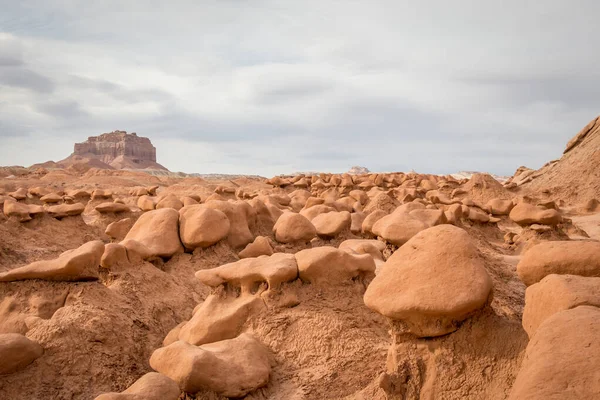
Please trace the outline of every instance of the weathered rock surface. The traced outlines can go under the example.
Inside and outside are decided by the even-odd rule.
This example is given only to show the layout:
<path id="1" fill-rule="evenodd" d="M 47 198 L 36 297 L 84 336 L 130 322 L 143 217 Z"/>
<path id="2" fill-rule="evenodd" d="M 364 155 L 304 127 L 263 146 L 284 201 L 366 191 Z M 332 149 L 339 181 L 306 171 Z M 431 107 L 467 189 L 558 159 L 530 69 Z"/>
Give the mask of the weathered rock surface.
<path id="1" fill-rule="evenodd" d="M 14 333 L 8 333 L 6 334 L 0 334 L 0 375 L 14 373 L 24 368 L 43 355 L 43 348 L 37 343 L 20 334 Z"/>
<path id="2" fill-rule="evenodd" d="M 513 221 L 522 226 L 534 224 L 555 225 L 559 224 L 562 220 L 560 213 L 556 210 L 552 209 L 548 209 L 523 202 L 520 202 L 510 211 L 509 218 Z"/>
<path id="3" fill-rule="evenodd" d="M 322 238 L 333 238 L 345 230 L 349 230 L 351 223 L 351 215 L 349 211 L 333 212 L 323 213 L 318 215 L 311 221 L 315 228 L 318 236 Z"/>
<path id="4" fill-rule="evenodd" d="M 49 206 L 46 210 L 49 215 L 53 217 L 58 219 L 63 218 L 70 216 L 75 216 L 79 215 L 83 213 L 85 209 L 85 205 L 81 203 L 74 203 L 72 204 L 64 204 Z"/>
<path id="5" fill-rule="evenodd" d="M 573 309 L 559 312 L 546 319 L 538 328 L 528 345 L 522 365 L 509 397 L 510 400 L 570 400 L 591 399 L 600 398 L 600 371 L 597 367 L 597 361 L 600 357 L 600 341 L 596 340 L 600 329 L 600 309 L 592 306 L 580 306 Z"/>
<path id="6" fill-rule="evenodd" d="M 241 328 L 251 314 L 259 311 L 265 307 L 262 299 L 257 296 L 247 295 L 243 295 L 237 298 L 233 297 L 224 298 L 216 295 L 210 295 L 196 310 L 191 320 L 184 324 L 179 330 L 178 339 L 197 346 L 229 339 L 233 339 L 241 333 Z"/>
<path id="7" fill-rule="evenodd" d="M 177 253 L 183 253 L 183 247 L 179 238 L 179 229 L 178 225 L 179 217 L 179 213 L 171 207 L 147 212 L 141 215 L 130 230 L 122 243 L 125 247 L 134 249 L 135 245 L 129 242 L 134 241 L 148 248 L 149 252 L 146 256 L 153 257 L 170 257 Z"/>
<path id="8" fill-rule="evenodd" d="M 276 240 L 281 243 L 308 242 L 316 236 L 316 229 L 312 223 L 307 218 L 300 214 L 291 212 L 287 212 L 279 217 L 273 228 Z"/>
<path id="9" fill-rule="evenodd" d="M 66 163 L 71 158 L 76 156 L 96 159 L 116 169 L 130 168 L 137 169 L 144 169 L 146 168 L 167 170 L 156 162 L 156 149 L 148 138 L 138 136 L 134 133 L 129 134 L 124 131 L 116 131 L 96 136 L 90 136 L 86 142 L 74 144 L 74 153 L 67 159 L 59 163 Z"/>
<path id="10" fill-rule="evenodd" d="M 346 283 L 357 277 L 373 277 L 375 270 L 375 263 L 373 257 L 369 254 L 355 254 L 328 246 L 324 246 L 310 249 L 306 249 L 296 253 L 296 258 L 300 277 L 303 281 L 315 284 L 330 285 L 337 285 Z"/>
<path id="11" fill-rule="evenodd" d="M 230 229 L 230 221 L 224 213 L 217 209 L 209 208 L 202 205 L 183 206 L 179 211 L 179 222 L 180 237 L 186 249 L 206 248 L 226 238 Z"/>
<path id="12" fill-rule="evenodd" d="M 120 393 L 106 393 L 99 396 L 94 400 L 177 400 L 181 392 L 176 382 L 164 375 L 155 372 L 151 372 L 146 374 L 139 379 L 132 385 L 124 391 Z"/>
<path id="13" fill-rule="evenodd" d="M 89 242 L 76 249 L 70 250 L 63 253 L 56 259 L 45 261 L 37 261 L 28 265 L 11 270 L 6 272 L 0 273 L 0 281 L 13 281 L 31 279 L 38 279 L 56 281 L 72 281 L 98 279 L 98 269 L 102 255 L 104 251 L 104 245 L 100 240 Z"/>
<path id="14" fill-rule="evenodd" d="M 155 351 L 150 359 L 151 367 L 177 382 L 182 390 L 193 393 L 203 389 L 210 390 L 227 397 L 242 397 L 250 392 L 267 384 L 269 379 L 270 369 L 269 354 L 267 348 L 253 337 L 247 334 L 242 334 L 237 338 L 204 345 L 199 347 L 180 341 Z"/>
<path id="15" fill-rule="evenodd" d="M 379 219 L 373 226 L 372 230 L 374 234 L 384 239 L 388 242 L 397 246 L 401 246 L 413 237 L 417 233 L 429 227 L 426 223 L 401 210 L 396 210 L 396 211 Z"/>
<path id="16" fill-rule="evenodd" d="M 528 250 L 523 256 L 517 267 L 517 273 L 520 279 L 528 286 L 540 281 L 546 276 L 550 274 L 565 274 L 585 276 L 600 276 L 600 242 L 590 241 L 552 241 L 539 243 Z"/>
<path id="17" fill-rule="evenodd" d="M 239 258 L 247 258 L 258 257 L 264 255 L 269 256 L 274 253 L 273 249 L 268 238 L 263 236 L 257 236 L 254 241 L 246 246 L 239 254 Z"/>
<path id="18" fill-rule="evenodd" d="M 389 258 L 365 292 L 364 301 L 367 306 L 389 318 L 404 322 L 411 333 L 422 337 L 443 335 L 457 330 L 457 324 L 486 304 L 492 287 L 491 280 L 484 267 L 477 250 L 466 231 L 451 225 L 440 225 L 423 231 L 417 234 Z"/>
<path id="19" fill-rule="evenodd" d="M 295 257 L 291 254 L 280 253 L 276 253 L 270 256 L 263 256 L 256 258 L 247 258 L 215 268 L 196 271 L 195 276 L 203 283 L 212 287 L 216 287 L 226 283 L 228 286 L 241 288 L 242 293 L 253 293 L 261 283 L 266 283 L 269 289 L 274 289 L 280 286 L 284 282 L 290 281 L 296 279 L 298 275 L 298 270 Z"/>
<path id="20" fill-rule="evenodd" d="M 540 325 L 549 317 L 561 311 L 571 309 L 581 305 L 588 305 L 600 307 L 600 278 L 592 277 L 584 277 L 573 275 L 557 275 L 553 274 L 547 276 L 539 282 L 528 287 L 526 291 L 525 305 L 523 315 L 523 327 L 531 338 Z"/>

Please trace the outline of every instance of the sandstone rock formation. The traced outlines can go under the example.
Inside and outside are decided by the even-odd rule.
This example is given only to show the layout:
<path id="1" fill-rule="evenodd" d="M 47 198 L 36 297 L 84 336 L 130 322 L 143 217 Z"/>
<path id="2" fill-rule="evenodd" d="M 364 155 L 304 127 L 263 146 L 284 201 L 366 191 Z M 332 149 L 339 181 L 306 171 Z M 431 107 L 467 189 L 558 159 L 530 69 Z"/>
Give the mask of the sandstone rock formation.
<path id="1" fill-rule="evenodd" d="M 14 333 L 8 333 L 6 334 L 0 334 L 0 375 L 14 373 L 24 368 L 43 355 L 43 350 L 41 346 L 20 334 Z"/>
<path id="2" fill-rule="evenodd" d="M 552 274 L 565 274 L 585 276 L 600 276 L 600 242 L 588 241 L 551 241 L 537 244 L 531 248 L 526 252 L 517 266 L 517 273 L 520 279 L 528 286 L 540 281 L 546 276 Z"/>
<path id="3" fill-rule="evenodd" d="M 180 341 L 155 351 L 150 359 L 150 364 L 153 368 L 177 382 L 182 390 L 193 393 L 203 389 L 211 390 L 226 397 L 240 397 L 268 383 L 271 368 L 268 351 L 264 345 L 248 334 L 242 334 L 237 338 L 204 345 L 199 347 Z"/>
<path id="4" fill-rule="evenodd" d="M 596 366 L 596 361 L 600 355 L 600 342 L 596 339 L 597 333 L 600 329 L 600 309 L 592 306 L 581 306 L 574 309 L 562 311 L 546 319 L 538 328 L 528 345 L 520 372 L 517 377 L 509 397 L 510 400 L 527 400 L 550 399 L 573 400 L 598 398 L 600 394 L 600 372 Z"/>
<path id="5" fill-rule="evenodd" d="M 139 249 L 138 244 L 143 246 L 148 250 L 143 252 L 143 257 L 170 257 L 177 253 L 183 252 L 183 247 L 180 240 L 178 224 L 179 220 L 179 213 L 170 207 L 165 209 L 155 210 L 144 213 L 135 223 L 126 236 L 122 244 L 129 249 Z"/>
<path id="6" fill-rule="evenodd" d="M 176 382 L 162 374 L 154 372 L 149 372 L 136 381 L 136 382 L 124 391 L 120 393 L 106 393 L 99 396 L 94 400 L 177 400 L 181 392 Z"/>
<path id="7" fill-rule="evenodd" d="M 74 250 L 70 250 L 61 254 L 57 259 L 46 261 L 37 261 L 28 265 L 10 270 L 6 272 L 0 273 L 0 282 L 5 282 L 30 279 L 39 279 L 55 281 L 72 281 L 98 279 L 98 268 L 100 264 L 100 260 L 104 251 L 104 244 L 100 241 L 91 241 Z"/>
<path id="8" fill-rule="evenodd" d="M 401 321 L 407 325 L 407 330 L 417 336 L 440 336 L 456 330 L 458 323 L 483 306 L 488 299 L 492 286 L 491 281 L 468 234 L 462 229 L 449 225 L 440 225 L 425 230 L 417 234 L 389 258 L 365 292 L 364 299 L 367 306 L 389 318 Z"/>
<path id="9" fill-rule="evenodd" d="M 117 169 L 152 169 L 167 170 L 156 162 L 156 148 L 153 146 L 148 138 L 138 136 L 134 133 L 129 134 L 125 131 L 117 131 L 89 137 L 85 142 L 74 144 L 74 153 L 68 158 L 58 163 L 61 164 L 68 164 L 79 158 L 96 160 L 110 167 Z M 94 164 L 100 166 L 102 164 Z"/>
<path id="10" fill-rule="evenodd" d="M 369 254 L 354 254 L 328 246 L 324 246 L 316 248 L 303 250 L 295 254 L 298 265 L 299 276 L 303 281 L 321 285 L 337 285 L 346 283 L 357 277 L 366 278 L 373 277 L 375 270 L 375 263 L 373 257 Z"/>

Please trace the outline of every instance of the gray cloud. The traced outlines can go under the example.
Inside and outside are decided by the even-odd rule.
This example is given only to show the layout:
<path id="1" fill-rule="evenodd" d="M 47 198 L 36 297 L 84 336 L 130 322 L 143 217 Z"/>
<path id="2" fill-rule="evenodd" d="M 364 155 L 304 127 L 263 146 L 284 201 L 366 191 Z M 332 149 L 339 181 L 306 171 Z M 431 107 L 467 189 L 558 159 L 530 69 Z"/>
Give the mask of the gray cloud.
<path id="1" fill-rule="evenodd" d="M 534 167 L 560 155 L 566 141 L 599 112 L 600 98 L 599 56 L 594 41 L 600 3 L 583 0 L 575 7 L 561 0 L 550 0 L 538 8 L 513 0 L 498 3 L 463 0 L 420 2 L 382 0 L 371 2 L 335 2 L 221 1 L 197 2 L 177 0 L 165 8 L 150 7 L 148 1 L 52 2 L 37 0 L 18 2 L 0 1 L 0 145 L 0 159 L 11 164 L 31 164 L 51 157 L 61 159 L 70 148 L 50 154 L 40 140 L 27 140 L 28 150 L 19 151 L 26 141 L 7 140 L 7 135 L 83 140 L 88 136 L 116 129 L 139 132 L 165 147 L 158 149 L 158 158 L 168 167 L 189 172 L 211 170 L 272 174 L 300 170 L 344 170 L 354 164 L 363 164 L 373 170 L 411 170 L 444 173 L 465 169 L 509 174 L 522 164 Z"/>
<path id="2" fill-rule="evenodd" d="M 0 67 L 0 85 L 10 86 L 20 88 L 29 89 L 35 92 L 44 93 L 50 93 L 54 91 L 55 85 L 52 80 L 45 76 L 26 68 L 8 66 Z"/>

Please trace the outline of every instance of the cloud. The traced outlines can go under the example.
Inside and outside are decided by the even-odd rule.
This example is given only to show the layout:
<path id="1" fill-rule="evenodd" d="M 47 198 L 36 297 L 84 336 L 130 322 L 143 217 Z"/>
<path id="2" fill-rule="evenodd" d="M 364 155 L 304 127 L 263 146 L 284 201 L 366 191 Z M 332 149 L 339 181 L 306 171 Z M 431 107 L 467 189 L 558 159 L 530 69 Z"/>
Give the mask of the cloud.
<path id="1" fill-rule="evenodd" d="M 600 3 L 583 0 L 575 7 L 560 0 L 549 0 L 541 7 L 512 0 L 496 3 L 467 0 L 422 2 L 381 0 L 368 3 L 355 1 L 303 2 L 258 1 L 172 1 L 167 8 L 148 0 L 87 2 L 77 0 L 13 2 L 0 0 L 0 117 L 0 139 L 5 146 L 7 133 L 34 138 L 26 143 L 11 141 L 11 152 L 1 153 L 3 163 L 30 164 L 49 158 L 61 159 L 72 147 L 47 149 L 39 139 L 53 137 L 70 142 L 119 128 L 150 137 L 157 146 L 158 160 L 170 168 L 192 172 L 221 171 L 273 174 L 301 170 L 345 170 L 356 163 L 374 170 L 415 170 L 444 173 L 465 169 L 509 174 L 520 165 L 536 167 L 560 155 L 566 141 L 600 111 L 599 55 L 594 46 Z M 18 145 L 30 148 L 18 152 Z"/>

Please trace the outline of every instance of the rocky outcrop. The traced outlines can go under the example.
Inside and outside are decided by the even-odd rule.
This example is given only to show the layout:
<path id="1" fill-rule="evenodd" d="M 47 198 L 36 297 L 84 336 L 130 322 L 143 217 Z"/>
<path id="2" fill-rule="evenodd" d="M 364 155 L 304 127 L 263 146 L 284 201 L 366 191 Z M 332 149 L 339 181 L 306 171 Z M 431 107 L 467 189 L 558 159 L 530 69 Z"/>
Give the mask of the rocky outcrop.
<path id="1" fill-rule="evenodd" d="M 166 168 L 156 162 L 156 149 L 148 138 L 138 136 L 134 133 L 129 134 L 125 131 L 117 131 L 89 137 L 87 141 L 74 144 L 74 153 L 68 158 L 59 163 L 69 163 L 70 160 L 85 159 L 97 160 L 115 169 L 157 169 L 166 170 Z"/>

